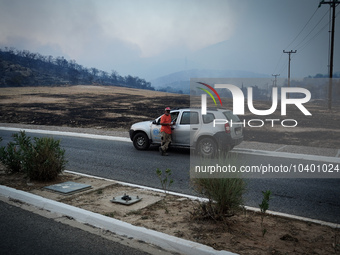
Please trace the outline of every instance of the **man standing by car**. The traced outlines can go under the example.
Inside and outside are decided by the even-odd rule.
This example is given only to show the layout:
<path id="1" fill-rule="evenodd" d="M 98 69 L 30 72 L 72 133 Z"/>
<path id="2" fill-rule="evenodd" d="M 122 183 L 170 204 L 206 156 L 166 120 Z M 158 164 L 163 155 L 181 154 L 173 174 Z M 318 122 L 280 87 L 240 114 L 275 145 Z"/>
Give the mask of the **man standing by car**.
<path id="1" fill-rule="evenodd" d="M 166 156 L 168 155 L 166 152 L 171 141 L 171 132 L 172 134 L 171 126 L 175 123 L 171 123 L 170 107 L 166 107 L 165 109 L 165 113 L 166 114 L 162 115 L 160 122 L 161 126 L 162 126 L 160 130 L 161 134 L 161 145 L 159 148 L 159 150 L 162 156 Z"/>

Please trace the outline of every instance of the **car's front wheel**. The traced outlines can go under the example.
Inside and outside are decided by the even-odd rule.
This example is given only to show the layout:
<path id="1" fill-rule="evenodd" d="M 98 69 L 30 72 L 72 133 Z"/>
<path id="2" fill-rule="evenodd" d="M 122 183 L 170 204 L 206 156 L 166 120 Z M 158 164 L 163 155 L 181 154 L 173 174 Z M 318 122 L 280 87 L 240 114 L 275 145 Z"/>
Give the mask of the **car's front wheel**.
<path id="1" fill-rule="evenodd" d="M 202 138 L 199 142 L 197 147 L 198 151 L 199 154 L 204 157 L 212 157 L 216 156 L 217 152 L 217 145 L 215 141 L 211 138 Z"/>
<path id="2" fill-rule="evenodd" d="M 144 133 L 140 132 L 135 135 L 134 135 L 133 139 L 133 143 L 134 147 L 138 150 L 145 150 L 149 148 L 150 144 L 148 136 Z"/>

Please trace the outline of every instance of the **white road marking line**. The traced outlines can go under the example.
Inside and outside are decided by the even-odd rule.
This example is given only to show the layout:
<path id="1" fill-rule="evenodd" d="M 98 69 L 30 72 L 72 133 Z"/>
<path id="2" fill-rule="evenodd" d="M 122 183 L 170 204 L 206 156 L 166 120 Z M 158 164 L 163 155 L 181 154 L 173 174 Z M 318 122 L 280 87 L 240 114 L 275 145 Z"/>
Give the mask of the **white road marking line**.
<path id="1" fill-rule="evenodd" d="M 32 129 L 16 128 L 4 127 L 0 127 L 0 130 L 4 130 L 17 132 L 24 131 L 27 133 L 37 133 L 42 134 L 57 135 L 66 136 L 77 137 L 95 139 L 109 140 L 116 141 L 131 142 L 130 138 L 104 135 L 99 135 L 82 133 L 68 132 L 58 131 L 44 130 Z"/>

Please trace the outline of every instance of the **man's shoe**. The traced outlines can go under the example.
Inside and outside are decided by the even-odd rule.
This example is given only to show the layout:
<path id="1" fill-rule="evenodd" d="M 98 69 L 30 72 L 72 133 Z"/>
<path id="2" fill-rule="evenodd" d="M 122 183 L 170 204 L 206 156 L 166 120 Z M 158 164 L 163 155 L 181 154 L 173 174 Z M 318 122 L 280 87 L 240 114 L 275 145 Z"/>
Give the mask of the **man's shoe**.
<path id="1" fill-rule="evenodd" d="M 159 151 L 162 156 L 164 155 L 164 152 L 161 147 L 159 147 Z"/>
<path id="2" fill-rule="evenodd" d="M 164 151 L 163 156 L 169 156 L 169 154 L 165 152 Z"/>

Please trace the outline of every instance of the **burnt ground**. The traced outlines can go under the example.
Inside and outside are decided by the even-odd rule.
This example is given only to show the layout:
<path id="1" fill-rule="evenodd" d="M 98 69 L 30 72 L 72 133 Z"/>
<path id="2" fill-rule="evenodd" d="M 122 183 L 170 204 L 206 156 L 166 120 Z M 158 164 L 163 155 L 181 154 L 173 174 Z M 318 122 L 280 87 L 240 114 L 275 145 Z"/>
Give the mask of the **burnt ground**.
<path id="1" fill-rule="evenodd" d="M 163 113 L 164 105 L 171 105 L 188 106 L 187 100 L 179 98 L 158 97 L 153 99 L 140 96 L 134 96 L 133 102 L 128 105 L 118 103 L 121 102 L 129 102 L 132 96 L 127 94 L 122 94 L 115 97 L 114 102 L 111 95 L 101 95 L 100 97 L 93 95 L 67 95 L 63 96 L 57 95 L 48 95 L 48 97 L 59 98 L 61 97 L 69 102 L 65 103 L 25 103 L 1 104 L 1 99 L 5 98 L 0 95 L 0 121 L 4 123 L 15 123 L 77 127 L 100 127 L 113 129 L 116 128 L 124 128 L 128 129 L 131 124 L 140 121 L 153 119 L 159 116 Z M 47 95 L 43 94 L 34 94 L 35 97 L 46 97 Z"/>
<path id="2" fill-rule="evenodd" d="M 0 102 L 0 123 L 15 123 L 56 126 L 79 127 L 83 128 L 124 129 L 128 131 L 131 124 L 140 121 L 153 119 L 161 115 L 165 106 L 176 107 L 186 107 L 190 105 L 190 96 L 169 94 L 151 91 L 140 91 L 132 89 L 98 87 L 94 90 L 89 90 L 84 86 L 75 86 L 73 87 L 62 87 L 50 89 L 46 88 L 34 89 L 29 90 L 20 88 L 1 89 Z M 340 105 L 333 106 L 332 112 L 328 110 L 325 103 L 313 102 L 304 105 L 312 114 L 312 116 L 306 116 L 296 107 L 292 105 L 287 106 L 287 116 L 281 116 L 280 105 L 275 113 L 269 116 L 256 116 L 248 111 L 244 116 L 239 116 L 241 121 L 245 120 L 246 126 L 244 132 L 244 140 L 250 141 L 331 148 L 340 148 Z M 285 119 L 294 119 L 298 123 L 296 127 L 282 127 L 281 121 Z M 255 102 L 255 109 L 269 109 L 272 102 Z M 254 120 L 249 123 L 254 126 L 262 124 L 258 119 L 264 122 L 263 127 L 249 127 L 248 120 Z M 224 104 L 228 109 L 232 109 L 232 102 L 226 100 Z M 294 125 L 293 121 L 285 121 L 284 125 Z M 271 122 L 265 119 L 276 119 L 273 128 Z"/>
<path id="3" fill-rule="evenodd" d="M 245 133 L 245 140 L 250 141 L 254 141 L 292 145 L 296 145 L 331 148 L 340 148 L 340 131 L 339 127 L 340 121 L 340 109 L 339 105 L 333 106 L 330 112 L 325 104 L 316 104 L 312 102 L 305 105 L 306 109 L 313 115 L 309 116 L 306 116 L 296 107 L 292 105 L 287 106 L 287 115 L 282 117 L 280 105 L 274 114 L 267 116 L 260 117 L 249 114 L 244 117 L 247 122 L 252 119 L 262 119 L 264 122 L 264 126 L 260 128 L 251 128 L 248 126 Z M 262 102 L 257 104 L 266 107 L 261 109 L 269 109 L 270 107 L 268 102 Z M 264 121 L 267 119 L 276 119 L 272 128 L 272 121 Z M 297 123 L 296 127 L 283 127 L 281 123 L 283 121 L 283 125 L 293 126 Z M 260 122 L 254 122 L 253 125 L 260 125 Z M 296 121 L 289 121 L 290 118 Z"/>

